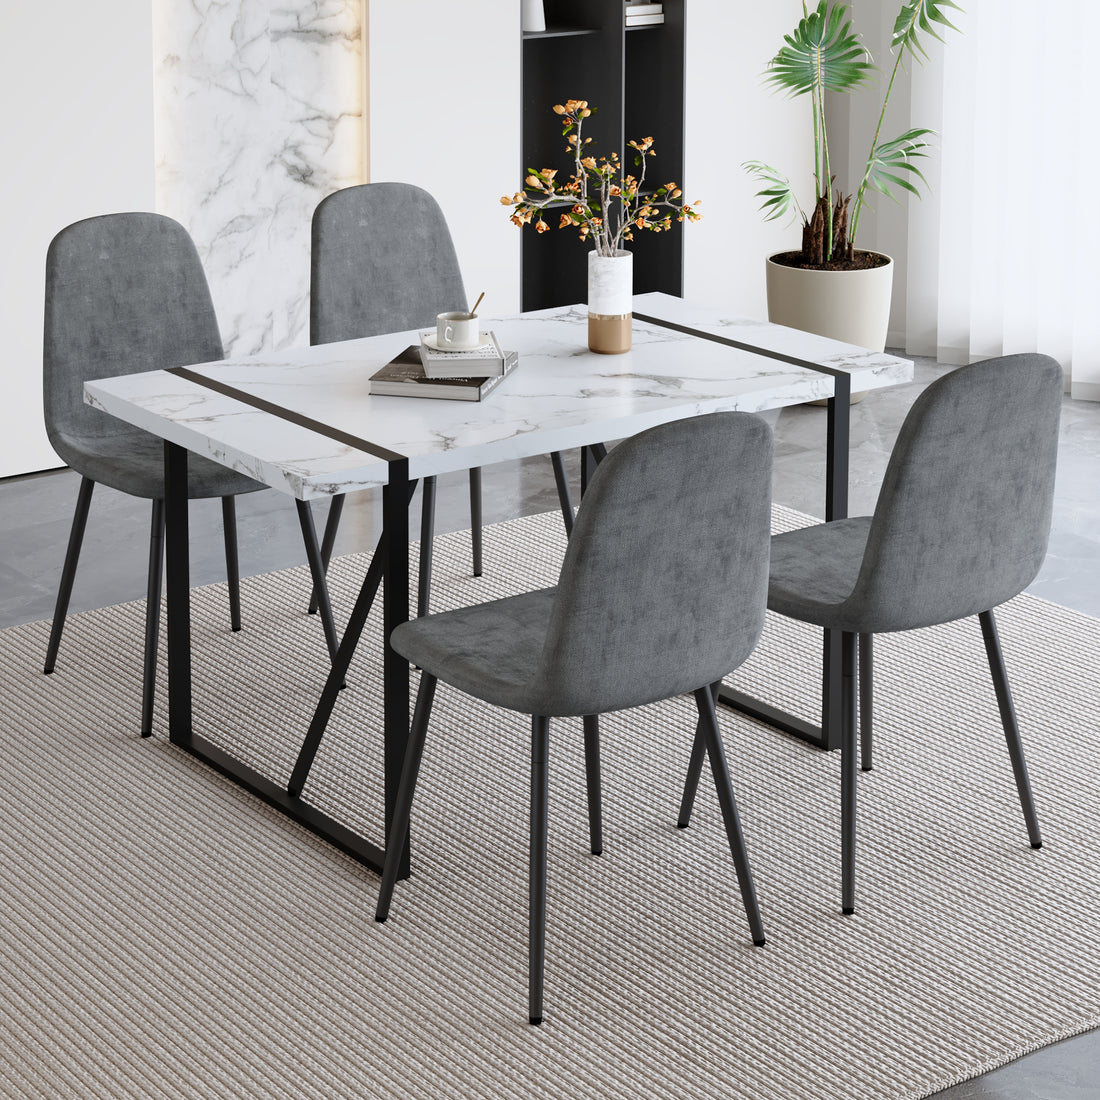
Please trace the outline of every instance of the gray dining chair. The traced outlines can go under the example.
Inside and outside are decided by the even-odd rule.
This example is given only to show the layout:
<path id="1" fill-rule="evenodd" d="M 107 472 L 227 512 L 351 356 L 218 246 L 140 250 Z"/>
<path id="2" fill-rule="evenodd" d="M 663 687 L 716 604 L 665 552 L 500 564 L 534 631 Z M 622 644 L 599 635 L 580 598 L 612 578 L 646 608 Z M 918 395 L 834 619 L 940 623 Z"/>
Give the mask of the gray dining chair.
<path id="1" fill-rule="evenodd" d="M 99 483 L 152 502 L 145 626 L 141 735 L 151 735 L 157 655 L 164 532 L 164 441 L 84 403 L 84 381 L 222 359 L 223 346 L 203 267 L 186 229 L 168 217 L 135 211 L 94 217 L 70 225 L 56 235 L 47 252 L 43 370 L 45 423 L 49 440 L 60 458 L 82 477 L 54 612 L 44 669 L 49 675 L 55 668 L 94 486 Z M 190 457 L 188 491 L 190 498 L 221 498 L 232 630 L 241 628 L 235 509 L 235 495 L 263 489 L 264 485 L 201 456 Z"/>
<path id="2" fill-rule="evenodd" d="M 442 209 L 426 190 L 406 183 L 384 182 L 347 187 L 326 197 L 316 208 L 312 223 L 310 341 L 316 345 L 417 328 L 434 328 L 438 312 L 468 309 L 471 304 L 465 290 L 455 248 Z M 436 477 L 424 478 L 422 489 L 421 560 L 418 591 L 418 613 L 426 613 L 429 601 L 433 543 Z M 474 576 L 482 575 L 482 479 L 480 467 L 469 470 L 473 569 Z M 321 546 L 323 564 L 328 567 L 344 503 L 343 494 L 332 499 Z M 561 454 L 551 455 L 564 516 L 571 525 L 573 512 Z"/>
<path id="3" fill-rule="evenodd" d="M 957 369 L 932 383 L 917 399 L 904 422 L 889 461 L 873 516 L 843 519 L 777 535 L 772 540 L 768 608 L 812 625 L 842 632 L 842 910 L 849 915 L 855 908 L 857 735 L 855 683 L 858 638 L 861 691 L 858 724 L 865 770 L 871 770 L 872 636 L 927 627 L 977 615 L 1031 847 L 1040 848 L 1042 842 L 993 610 L 1029 586 L 1044 560 L 1050 528 L 1063 382 L 1062 367 L 1049 356 L 1021 353 Z M 697 736 L 684 793 L 679 825 L 687 826 L 704 747 Z"/>
<path id="4" fill-rule="evenodd" d="M 618 445 L 597 468 L 581 504 L 556 587 L 410 621 L 392 632 L 393 648 L 423 670 L 391 828 L 375 920 L 386 920 L 408 828 L 416 781 L 437 679 L 494 705 L 532 715 L 530 852 L 529 1021 L 541 1023 L 546 899 L 548 738 L 550 717 L 583 717 L 592 852 L 602 852 L 598 715 L 693 692 L 753 941 L 762 946 L 764 933 L 713 705 L 711 686 L 750 656 L 762 629 L 767 581 L 772 441 L 766 422 L 747 413 L 717 413 L 654 427 Z"/>

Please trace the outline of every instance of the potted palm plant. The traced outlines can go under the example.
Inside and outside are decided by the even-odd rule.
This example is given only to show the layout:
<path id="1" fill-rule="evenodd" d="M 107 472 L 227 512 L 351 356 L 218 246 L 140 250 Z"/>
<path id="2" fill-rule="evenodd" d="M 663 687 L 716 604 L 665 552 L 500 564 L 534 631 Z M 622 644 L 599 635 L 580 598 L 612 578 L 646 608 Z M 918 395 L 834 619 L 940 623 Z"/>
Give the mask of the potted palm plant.
<path id="1" fill-rule="evenodd" d="M 925 54 L 924 35 L 942 41 L 935 27 L 953 28 L 943 9 L 959 7 L 950 0 L 904 0 L 894 24 L 890 48 L 895 57 L 863 173 L 852 195 L 837 185 L 831 164 L 825 107 L 826 93 L 853 93 L 865 85 L 876 70 L 871 57 L 851 25 L 847 5 L 839 0 L 820 0 L 811 11 L 803 0 L 803 17 L 768 66 L 765 83 L 792 96 L 809 96 L 813 120 L 815 202 L 806 209 L 799 203 L 790 180 L 776 168 L 755 160 L 742 165 L 763 187 L 757 194 L 767 221 L 789 215 L 802 222 L 802 248 L 769 256 L 766 264 L 769 320 L 879 351 L 885 346 L 894 266 L 889 256 L 855 248 L 860 220 L 872 191 L 896 200 L 899 189 L 919 196 L 917 181 L 925 182 L 918 161 L 928 155 L 930 129 L 913 127 L 896 137 L 883 138 L 882 128 L 895 79 L 907 56 L 920 61 Z"/>

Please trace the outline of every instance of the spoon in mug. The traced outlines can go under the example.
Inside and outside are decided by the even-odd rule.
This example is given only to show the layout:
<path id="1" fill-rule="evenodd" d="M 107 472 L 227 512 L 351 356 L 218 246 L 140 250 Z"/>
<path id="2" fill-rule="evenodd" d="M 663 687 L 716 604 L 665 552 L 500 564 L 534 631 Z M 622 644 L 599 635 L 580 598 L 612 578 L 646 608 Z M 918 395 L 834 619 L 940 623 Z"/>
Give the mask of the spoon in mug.
<path id="1" fill-rule="evenodd" d="M 476 314 L 477 309 L 481 301 L 485 296 L 485 290 L 479 296 L 474 305 L 469 311 L 468 318 L 473 318 Z"/>

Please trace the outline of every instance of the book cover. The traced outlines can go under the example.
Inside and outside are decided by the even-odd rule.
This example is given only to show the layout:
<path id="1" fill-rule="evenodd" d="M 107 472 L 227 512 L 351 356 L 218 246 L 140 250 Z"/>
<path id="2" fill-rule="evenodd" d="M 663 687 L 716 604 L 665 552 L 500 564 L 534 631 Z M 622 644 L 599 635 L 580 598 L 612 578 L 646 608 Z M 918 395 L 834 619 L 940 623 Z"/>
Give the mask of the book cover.
<path id="1" fill-rule="evenodd" d="M 434 333 L 421 334 L 420 357 L 427 377 L 437 379 L 452 377 L 489 377 L 502 375 L 504 371 L 504 353 L 494 333 L 489 331 L 487 342 L 476 348 L 460 351 L 442 351 L 428 346 L 424 341 L 424 336 L 433 337 Z"/>
<path id="2" fill-rule="evenodd" d="M 662 24 L 665 20 L 664 13 L 642 14 L 634 14 L 628 7 L 626 17 L 626 26 L 642 26 Z"/>
<path id="3" fill-rule="evenodd" d="M 430 378 L 424 372 L 420 348 L 412 344 L 371 376 L 369 390 L 372 395 L 391 396 L 404 396 L 472 401 L 480 401 L 495 388 L 514 368 L 519 360 L 516 351 L 504 353 L 502 373 L 492 376 L 469 376 Z"/>

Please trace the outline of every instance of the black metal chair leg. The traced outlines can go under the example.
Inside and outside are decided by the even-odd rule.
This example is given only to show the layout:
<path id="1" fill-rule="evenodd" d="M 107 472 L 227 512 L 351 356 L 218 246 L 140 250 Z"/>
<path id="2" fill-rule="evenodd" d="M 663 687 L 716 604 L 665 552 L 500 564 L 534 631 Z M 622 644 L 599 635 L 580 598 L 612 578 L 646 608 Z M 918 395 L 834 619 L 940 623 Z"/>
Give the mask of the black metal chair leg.
<path id="1" fill-rule="evenodd" d="M 567 535 L 572 533 L 574 518 L 574 513 L 569 485 L 561 452 L 552 452 L 551 457 L 559 501 L 562 513 L 563 521 Z"/>
<path id="2" fill-rule="evenodd" d="M 309 501 L 295 500 L 308 562 L 312 573 L 314 589 L 318 596 L 318 604 L 330 658 L 334 660 L 338 647 L 338 643 L 328 591 L 321 559 L 311 507 Z"/>
<path id="3" fill-rule="evenodd" d="M 600 443 L 583 446 L 581 452 L 582 475 L 581 493 L 582 497 L 587 490 L 588 484 L 596 469 L 607 453 L 606 446 Z"/>
<path id="4" fill-rule="evenodd" d="M 151 737 L 158 651 L 160 610 L 164 552 L 165 504 L 163 499 L 154 499 L 152 503 L 146 605 L 143 671 L 141 734 L 143 738 Z"/>
<path id="5" fill-rule="evenodd" d="M 590 829 L 590 849 L 592 854 L 601 855 L 603 848 L 602 825 L 602 793 L 599 730 L 599 720 L 597 715 L 588 715 L 583 717 L 586 777 L 588 810 Z"/>
<path id="6" fill-rule="evenodd" d="M 859 634 L 858 640 L 859 735 L 861 767 L 863 771 L 872 771 L 873 733 L 873 634 Z"/>
<path id="7" fill-rule="evenodd" d="M 483 570 L 483 547 L 482 472 L 481 468 L 471 468 L 469 472 L 471 516 L 472 558 L 473 576 L 478 577 L 482 576 Z"/>
<path id="8" fill-rule="evenodd" d="M 986 611 L 979 615 L 986 651 L 1022 810 L 1025 818 L 1031 848 L 1038 849 L 1042 847 L 1042 841 L 1024 756 L 1022 743 L 994 618 L 992 611 Z"/>
<path id="9" fill-rule="evenodd" d="M 79 489 L 65 558 L 62 571 L 43 671 L 48 675 L 54 671 L 61 637 L 66 617 L 95 482 L 83 476 Z"/>
<path id="10" fill-rule="evenodd" d="M 702 717 L 697 723 L 683 791 L 677 823 L 677 828 L 688 828 L 706 751 L 706 745 L 702 725 Z M 720 682 L 713 686 L 712 696 L 716 704 L 718 692 L 721 686 Z"/>
<path id="11" fill-rule="evenodd" d="M 677 828 L 685 828 L 689 827 L 694 802 L 706 752 L 705 740 L 700 719 L 695 732 L 677 822 Z"/>
<path id="12" fill-rule="evenodd" d="M 857 634 L 845 632 L 841 638 L 841 681 L 842 685 L 841 722 L 841 773 L 842 909 L 845 915 L 851 915 L 855 909 L 856 816 L 857 737 L 856 696 Z"/>
<path id="13" fill-rule="evenodd" d="M 422 505 L 417 612 L 418 618 L 428 614 L 429 609 L 433 561 L 435 504 L 437 480 L 435 475 L 423 478 L 422 493 Z"/>
<path id="14" fill-rule="evenodd" d="M 587 491 L 588 483 L 596 468 L 596 462 L 591 450 L 588 446 L 581 447 L 581 497 L 583 498 Z"/>
<path id="15" fill-rule="evenodd" d="M 548 817 L 548 748 L 549 718 L 532 716 L 530 839 L 529 984 L 529 1023 L 541 1024 L 543 1016 L 543 983 L 544 979 Z"/>
<path id="16" fill-rule="evenodd" d="M 221 497 L 229 602 L 230 608 L 231 630 L 238 633 L 241 629 L 240 581 L 235 502 L 235 496 Z"/>
<path id="17" fill-rule="evenodd" d="M 754 945 L 763 946 L 766 940 L 746 847 L 739 819 L 715 711 L 714 698 L 718 685 L 714 685 L 711 689 L 703 688 L 696 690 L 695 695 L 705 747 L 711 763 L 711 767 L 732 857 L 734 861 L 740 891 Z"/>
<path id="18" fill-rule="evenodd" d="M 407 748 L 390 827 L 386 840 L 386 853 L 375 917 L 376 922 L 383 922 L 387 919 L 411 817 L 411 809 L 437 681 L 432 675 L 423 672 L 421 679 L 409 734 Z"/>
<path id="19" fill-rule="evenodd" d="M 339 494 L 332 497 L 330 503 L 321 544 L 321 559 L 323 568 L 326 574 L 331 558 L 345 499 L 345 494 Z M 315 586 L 307 610 L 308 614 L 315 614 L 318 609 L 318 595 Z"/>

